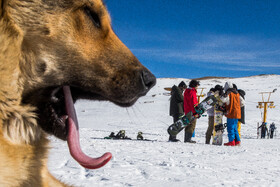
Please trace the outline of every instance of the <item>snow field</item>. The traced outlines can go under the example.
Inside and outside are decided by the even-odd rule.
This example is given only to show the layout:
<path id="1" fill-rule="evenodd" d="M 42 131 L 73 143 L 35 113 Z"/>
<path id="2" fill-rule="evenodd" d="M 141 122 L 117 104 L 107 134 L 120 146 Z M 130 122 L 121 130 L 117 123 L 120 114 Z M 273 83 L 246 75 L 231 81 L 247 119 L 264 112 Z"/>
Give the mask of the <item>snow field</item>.
<path id="1" fill-rule="evenodd" d="M 173 143 L 167 142 L 168 137 L 166 129 L 172 123 L 172 119 L 169 115 L 169 97 L 163 88 L 172 86 L 184 80 L 188 83 L 190 79 L 158 79 L 157 85 L 144 97 L 140 98 L 132 108 L 121 108 L 109 102 L 102 102 L 81 100 L 75 104 L 80 126 L 80 140 L 83 151 L 93 157 L 98 157 L 107 152 L 111 152 L 114 156 L 109 163 L 100 169 L 96 170 L 88 170 L 83 168 L 70 156 L 67 143 L 50 136 L 52 149 L 50 151 L 49 167 L 52 174 L 69 184 L 85 187 L 94 186 L 150 186 L 154 187 L 163 186 L 253 186 L 280 186 L 280 151 L 279 134 L 273 139 L 257 139 L 257 123 L 262 121 L 261 110 L 256 108 L 257 102 L 262 100 L 258 93 L 264 91 L 272 91 L 275 87 L 279 90 L 271 95 L 271 100 L 275 102 L 276 108 L 268 110 L 267 123 L 274 122 L 279 133 L 280 125 L 280 96 L 280 75 L 266 75 L 233 79 L 219 79 L 201 80 L 201 86 L 206 88 L 205 93 L 217 84 L 223 85 L 229 80 L 237 85 L 241 89 L 246 90 L 246 124 L 241 127 L 241 137 L 242 145 L 238 147 L 233 147 L 205 145 L 205 134 L 208 124 L 208 117 L 202 117 L 198 120 L 196 128 L 196 138 L 197 144 L 188 144 L 181 142 Z M 116 133 L 120 130 L 125 130 L 128 137 L 136 138 L 138 131 L 142 131 L 144 138 L 158 141 L 108 140 L 102 139 L 112 132 Z M 183 142 L 183 131 L 177 137 Z M 224 137 L 224 142 L 228 141 L 226 131 Z"/>

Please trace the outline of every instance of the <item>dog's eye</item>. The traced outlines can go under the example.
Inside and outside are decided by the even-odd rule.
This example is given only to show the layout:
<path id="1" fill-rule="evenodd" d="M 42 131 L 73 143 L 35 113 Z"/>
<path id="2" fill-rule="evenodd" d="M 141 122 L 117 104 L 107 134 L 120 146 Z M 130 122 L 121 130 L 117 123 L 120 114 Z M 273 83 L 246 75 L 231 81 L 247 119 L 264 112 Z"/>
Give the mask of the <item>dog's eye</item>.
<path id="1" fill-rule="evenodd" d="M 85 8 L 84 6 L 84 10 L 86 14 L 94 24 L 96 27 L 101 28 L 101 23 L 98 15 L 88 7 L 86 6 Z"/>

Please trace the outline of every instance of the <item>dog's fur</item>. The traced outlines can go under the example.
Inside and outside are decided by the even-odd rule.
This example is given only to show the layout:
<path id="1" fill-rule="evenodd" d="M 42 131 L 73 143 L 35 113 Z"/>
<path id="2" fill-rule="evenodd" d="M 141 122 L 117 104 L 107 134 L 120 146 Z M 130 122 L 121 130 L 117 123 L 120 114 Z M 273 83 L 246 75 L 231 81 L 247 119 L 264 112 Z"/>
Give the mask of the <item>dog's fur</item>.
<path id="1" fill-rule="evenodd" d="M 54 135 L 61 139 L 65 140 L 67 136 L 66 125 L 57 119 L 57 114 L 62 113 L 60 107 L 63 101 L 53 101 L 52 98 L 62 86 L 67 85 L 71 87 L 74 100 L 81 98 L 104 100 L 109 100 L 121 106 L 130 106 L 141 96 L 146 94 L 149 89 L 155 84 L 155 78 L 135 57 L 130 51 L 118 38 L 111 29 L 110 18 L 102 0 L 0 0 L 0 186 L 65 186 L 52 176 L 47 169 L 48 144 L 47 133 Z"/>

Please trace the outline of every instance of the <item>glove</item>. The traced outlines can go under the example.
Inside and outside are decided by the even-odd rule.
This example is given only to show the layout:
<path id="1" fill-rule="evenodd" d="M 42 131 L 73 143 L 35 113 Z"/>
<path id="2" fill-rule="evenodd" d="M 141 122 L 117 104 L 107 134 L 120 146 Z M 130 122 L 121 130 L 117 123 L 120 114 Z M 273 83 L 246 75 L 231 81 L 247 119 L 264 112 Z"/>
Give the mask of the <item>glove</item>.
<path id="1" fill-rule="evenodd" d="M 200 118 L 202 116 L 200 114 L 196 113 L 195 113 L 192 115 L 196 118 Z"/>

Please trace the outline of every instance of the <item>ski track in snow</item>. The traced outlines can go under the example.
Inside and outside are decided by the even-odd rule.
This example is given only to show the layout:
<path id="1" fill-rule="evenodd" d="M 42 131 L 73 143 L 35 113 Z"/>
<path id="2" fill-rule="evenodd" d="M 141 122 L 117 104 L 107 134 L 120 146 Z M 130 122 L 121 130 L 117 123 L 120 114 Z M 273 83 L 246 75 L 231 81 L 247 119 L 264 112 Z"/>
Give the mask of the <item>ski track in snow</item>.
<path id="1" fill-rule="evenodd" d="M 84 169 L 70 156 L 66 142 L 50 137 L 52 147 L 48 164 L 52 174 L 61 180 L 72 185 L 85 187 L 96 186 L 168 186 L 173 185 L 177 187 L 186 186 L 280 186 L 280 147 L 279 134 L 273 139 L 257 139 L 257 123 L 262 121 L 260 109 L 255 108 L 262 97 L 258 93 L 262 91 L 271 91 L 275 88 L 280 88 L 280 75 L 268 75 L 243 78 L 210 80 L 201 81 L 201 87 L 207 88 L 204 93 L 217 84 L 223 85 L 228 79 L 246 92 L 246 124 L 241 127 L 241 137 L 242 145 L 238 147 L 217 146 L 205 144 L 205 134 L 208 124 L 208 117 L 202 117 L 198 120 L 196 128 L 196 138 L 197 144 L 188 144 L 181 142 L 173 143 L 167 142 L 168 136 L 166 130 L 173 120 L 169 115 L 169 96 L 165 96 L 163 87 L 170 87 L 184 80 L 188 83 L 188 79 L 158 79 L 157 85 L 144 97 L 140 98 L 132 108 L 121 108 L 108 102 L 98 102 L 82 100 L 75 104 L 80 126 L 80 140 L 83 152 L 93 157 L 98 157 L 107 152 L 111 152 L 113 156 L 112 160 L 102 168 L 95 170 Z M 275 102 L 276 108 L 268 110 L 268 123 L 275 122 L 278 132 L 280 128 L 279 108 L 280 110 L 280 89 L 271 96 L 271 100 Z M 125 130 L 128 137 L 136 138 L 138 131 L 142 131 L 144 138 L 159 141 L 106 140 L 102 138 L 113 132 L 117 133 L 120 130 Z M 183 131 L 177 137 L 183 142 Z M 226 131 L 224 137 L 224 142 L 228 141 Z"/>

